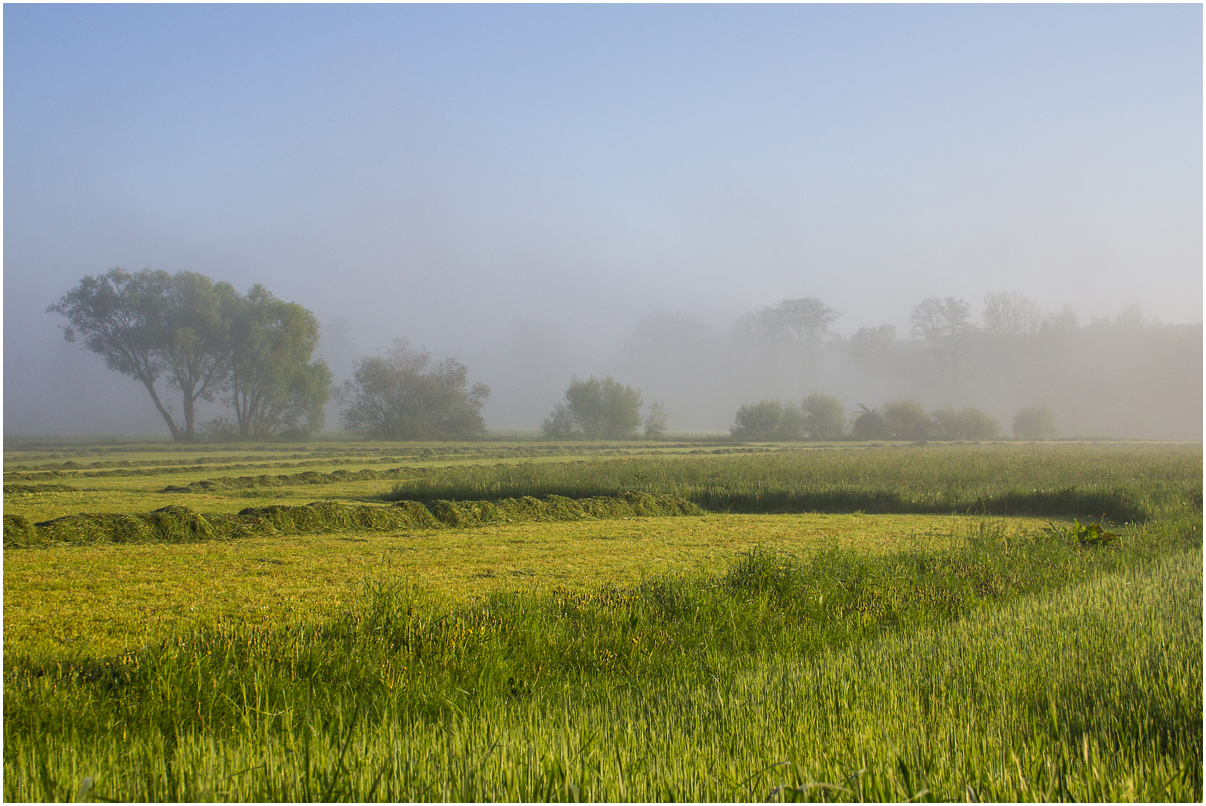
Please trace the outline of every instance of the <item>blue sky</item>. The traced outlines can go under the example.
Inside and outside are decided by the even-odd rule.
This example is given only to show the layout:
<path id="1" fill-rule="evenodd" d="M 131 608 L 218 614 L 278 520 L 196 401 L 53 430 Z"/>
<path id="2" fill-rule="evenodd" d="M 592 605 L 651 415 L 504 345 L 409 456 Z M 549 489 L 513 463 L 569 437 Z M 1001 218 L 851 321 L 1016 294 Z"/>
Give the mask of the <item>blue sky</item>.
<path id="1" fill-rule="evenodd" d="M 46 307 L 82 278 L 114 267 L 195 270 L 245 289 L 258 282 L 343 328 L 346 348 L 369 354 L 400 336 L 463 359 L 488 356 L 517 327 L 542 326 L 582 354 L 580 375 L 648 313 L 667 310 L 717 323 L 786 297 L 818 296 L 843 313 L 838 332 L 890 322 L 906 333 L 909 308 L 926 296 L 962 295 L 977 310 L 986 291 L 1021 290 L 1054 311 L 1070 302 L 1082 317 L 1112 315 L 1131 301 L 1168 322 L 1202 319 L 1202 8 L 1197 5 L 844 6 L 365 6 L 9 5 L 4 8 L 4 197 L 5 431 L 40 430 L 85 416 L 78 428 L 136 428 L 98 415 L 89 399 L 60 411 L 44 403 L 65 372 L 84 373 L 118 400 L 123 383 L 68 352 Z"/>

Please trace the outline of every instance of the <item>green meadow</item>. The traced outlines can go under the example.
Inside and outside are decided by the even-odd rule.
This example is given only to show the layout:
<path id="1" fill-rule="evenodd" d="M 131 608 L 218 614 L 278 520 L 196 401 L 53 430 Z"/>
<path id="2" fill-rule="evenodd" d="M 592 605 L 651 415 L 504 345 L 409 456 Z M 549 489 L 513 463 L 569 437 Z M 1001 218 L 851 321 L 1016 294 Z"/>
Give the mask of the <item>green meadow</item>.
<path id="1" fill-rule="evenodd" d="M 449 800 L 1200 801 L 1202 797 L 1202 445 L 1074 443 L 753 445 L 672 441 L 661 443 L 327 443 L 225 446 L 111 445 L 8 448 L 4 468 L 4 797 L 9 800 Z"/>

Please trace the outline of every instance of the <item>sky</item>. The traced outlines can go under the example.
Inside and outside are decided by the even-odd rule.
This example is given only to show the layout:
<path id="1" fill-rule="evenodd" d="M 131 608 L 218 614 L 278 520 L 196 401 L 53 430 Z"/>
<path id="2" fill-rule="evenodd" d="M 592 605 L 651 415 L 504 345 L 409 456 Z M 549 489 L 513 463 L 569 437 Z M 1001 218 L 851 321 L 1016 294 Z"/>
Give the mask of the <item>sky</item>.
<path id="1" fill-rule="evenodd" d="M 672 313 L 726 328 L 735 317 L 785 298 L 816 296 L 841 313 L 838 334 L 889 322 L 906 335 L 911 307 L 928 296 L 962 296 L 978 312 L 988 291 L 1022 291 L 1051 311 L 1070 303 L 1081 316 L 1113 316 L 1131 302 L 1166 323 L 1202 321 L 1203 23 L 1201 5 L 537 5 L 9 5 L 4 6 L 4 433 L 158 433 L 163 427 L 144 390 L 61 336 L 62 318 L 44 311 L 83 278 L 115 267 L 197 271 L 245 290 L 257 283 L 312 310 L 323 324 L 322 350 L 339 376 L 400 337 L 461 360 L 496 392 L 483 414 L 493 427 L 536 427 L 571 377 L 595 373 L 644 318 Z M 542 411 L 525 411 L 513 386 L 534 360 L 557 371 L 526 399 Z"/>

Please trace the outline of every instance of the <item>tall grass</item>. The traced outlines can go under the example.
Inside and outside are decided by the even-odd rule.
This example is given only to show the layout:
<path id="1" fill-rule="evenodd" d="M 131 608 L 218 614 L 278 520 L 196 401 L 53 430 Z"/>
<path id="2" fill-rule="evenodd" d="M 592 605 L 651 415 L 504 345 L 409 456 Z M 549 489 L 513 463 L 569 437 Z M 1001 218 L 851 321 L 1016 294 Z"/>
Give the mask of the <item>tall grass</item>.
<path id="1" fill-rule="evenodd" d="M 799 559 L 757 551 L 718 577 L 656 577 L 634 588 L 550 595 L 498 594 L 479 606 L 454 609 L 410 585 L 384 580 L 367 586 L 358 604 L 331 622 L 277 631 L 213 622 L 126 657 L 49 664 L 5 652 L 5 798 L 20 800 L 66 799 L 81 794 L 136 800 L 357 800 L 970 799 L 1201 798 L 1201 551 L 1191 546 L 1147 562 L 1156 536 L 1130 538 L 1119 548 L 1086 548 L 1050 533 L 1011 538 L 988 522 L 951 550 L 870 557 L 835 550 Z"/>
<path id="2" fill-rule="evenodd" d="M 1202 507 L 1202 446 L 1040 445 L 962 446 L 910 446 L 882 449 L 782 452 L 752 456 L 663 457 L 513 465 L 449 467 L 397 483 L 386 500 L 487 499 L 553 494 L 571 497 L 612 495 L 626 489 L 679 496 L 711 511 L 750 512 L 836 512 L 949 513 L 953 511 L 988 514 L 1104 516 L 1117 522 L 1140 521 L 1166 508 Z"/>

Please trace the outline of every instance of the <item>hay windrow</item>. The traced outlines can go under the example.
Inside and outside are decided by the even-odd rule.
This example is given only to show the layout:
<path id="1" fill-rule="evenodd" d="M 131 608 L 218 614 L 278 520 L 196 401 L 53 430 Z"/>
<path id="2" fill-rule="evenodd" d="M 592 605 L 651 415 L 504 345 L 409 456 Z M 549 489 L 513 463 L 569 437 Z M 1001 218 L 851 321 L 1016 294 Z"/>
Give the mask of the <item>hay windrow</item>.
<path id="1" fill-rule="evenodd" d="M 257 536 L 386 532 L 408 529 L 466 528 L 494 524 L 642 517 L 661 517 L 705 514 L 699 507 L 674 496 L 627 491 L 616 496 L 575 500 L 560 496 L 532 497 L 494 501 L 436 501 L 429 505 L 407 500 L 386 506 L 353 505 L 323 500 L 300 506 L 277 505 L 244 509 L 235 515 L 221 514 L 203 515 L 183 506 L 171 505 L 143 514 L 78 513 L 35 524 L 18 514 L 4 516 L 4 548 L 19 548 L 60 544 L 124 543 L 185 543 Z"/>

